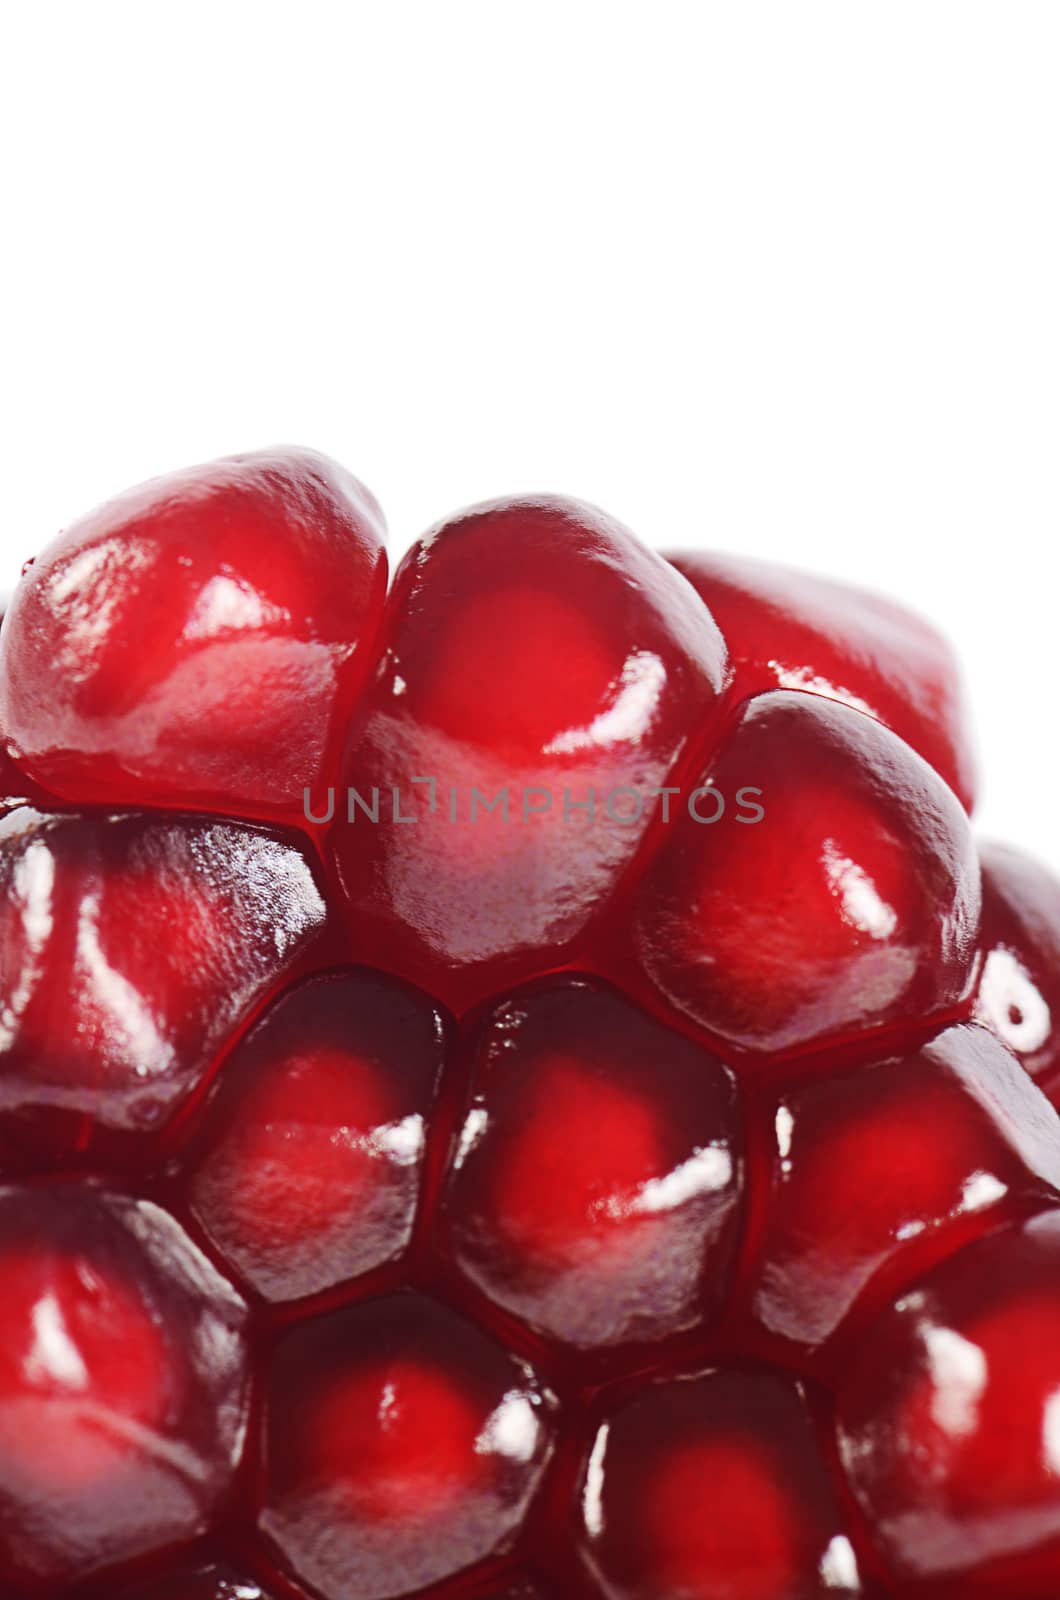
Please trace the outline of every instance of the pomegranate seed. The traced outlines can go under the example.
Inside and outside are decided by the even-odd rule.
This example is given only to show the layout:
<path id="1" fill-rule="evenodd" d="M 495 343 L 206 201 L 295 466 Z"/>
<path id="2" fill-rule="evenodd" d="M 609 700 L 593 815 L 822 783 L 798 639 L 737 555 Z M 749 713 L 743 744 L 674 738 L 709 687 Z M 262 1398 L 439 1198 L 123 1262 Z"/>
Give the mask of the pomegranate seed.
<path id="1" fill-rule="evenodd" d="M 1027 1070 L 1053 1098 L 1060 1086 L 1060 1041 L 1055 1024 L 1060 1017 L 1060 884 L 1045 868 L 1010 847 L 986 845 L 979 848 L 983 865 L 983 918 L 982 947 L 985 955 L 976 1004 L 976 1014 L 1020 1059 Z"/>
<path id="2" fill-rule="evenodd" d="M 0 1117 L 16 1120 L 48 1149 L 61 1154 L 102 1130 L 135 1138 L 156 1129 L 203 1077 L 234 1025 L 289 972 L 324 925 L 325 906 L 307 861 L 293 845 L 255 829 L 219 822 L 145 816 L 44 815 L 22 808 L 0 821 L 0 931 L 5 987 L 0 1047 Z"/>
<path id="3" fill-rule="evenodd" d="M 297 1575 L 327 1594 L 356 1593 L 366 1600 L 407 1593 L 458 1572 L 498 1550 L 516 1533 L 549 1455 L 550 1403 L 531 1372 L 470 1324 L 432 1302 L 406 1294 L 333 1314 L 301 1326 L 285 1337 L 270 1368 L 265 1447 L 265 1487 L 261 1526 Z"/>
<path id="4" fill-rule="evenodd" d="M 247 1384 L 243 1304 L 167 1214 L 149 1203 L 81 1184 L 0 1189 L 0 1274 L 5 1288 L 0 1311 L 0 1570 L 13 1582 L 50 1586 L 206 1530 L 230 1482 L 242 1447 Z"/>
<path id="5" fill-rule="evenodd" d="M 443 1021 L 429 1002 L 382 976 L 349 972 L 316 978 L 288 993 L 255 1028 L 226 1069 L 219 1099 L 209 1119 L 204 1155 L 191 1172 L 188 1191 L 192 1209 L 216 1247 L 249 1284 L 268 1299 L 287 1300 L 332 1287 L 380 1265 L 402 1251 L 409 1241 L 421 1182 L 427 1128 L 442 1059 Z"/>
<path id="6" fill-rule="evenodd" d="M 496 990 L 499 972 L 514 976 L 546 966 L 590 924 L 660 802 L 653 795 L 716 702 L 725 672 L 725 649 L 712 619 L 688 585 L 617 523 L 578 501 L 505 501 L 475 509 L 433 531 L 407 555 L 397 576 L 382 667 L 351 740 L 346 782 L 365 800 L 378 790 L 390 824 L 372 827 L 354 801 L 355 821 L 337 823 L 332 835 L 364 955 L 418 981 L 427 977 L 441 998 L 455 1005 Z M 392 789 L 396 787 L 414 826 L 393 823 Z M 413 786 L 413 776 L 436 780 Z"/>
<path id="7" fill-rule="evenodd" d="M 303 789 L 321 781 L 370 662 L 386 586 L 382 514 L 371 495 L 338 465 L 310 451 L 279 450 L 233 457 L 150 481 L 73 524 L 37 558 L 15 592 L 0 640 L 0 716 L 12 754 L 32 779 L 66 801 L 229 810 L 248 816 L 302 815 Z"/>
<path id="8" fill-rule="evenodd" d="M 610 1600 L 654 1600 L 695 1595 L 697 1600 L 774 1600 L 790 1595 L 824 1600 L 861 1594 L 856 1556 L 842 1529 L 838 1506 L 819 1454 L 805 1400 L 799 1386 L 775 1373 L 719 1372 L 650 1387 L 600 1425 L 585 1472 L 582 1493 L 585 1556 Z"/>
<path id="9" fill-rule="evenodd" d="M 1060 1515 L 1057 1493 L 1056 1397 L 1060 1387 L 1060 1216 L 1056 1211 L 972 1244 L 932 1270 L 879 1318 L 839 1389 L 837 1427 L 844 1466 L 891 1580 L 930 1582 L 932 1593 L 1042 1597 L 1055 1594 Z"/>
<path id="10" fill-rule="evenodd" d="M 635 939 L 646 970 L 671 1001 L 717 1036 L 742 1049 L 777 1052 L 952 1007 L 964 998 L 972 981 L 980 902 L 978 865 L 966 819 L 949 788 L 906 745 L 877 722 L 823 697 L 780 691 L 753 699 L 701 780 L 723 797 L 750 787 L 761 790 L 765 817 L 750 823 L 730 808 L 714 825 L 685 816 L 671 829 L 645 878 L 636 907 Z M 713 799 L 703 799 L 699 814 L 708 818 L 719 808 Z"/>
<path id="11" fill-rule="evenodd" d="M 807 1080 L 778 1097 L 773 1123 L 772 1192 L 761 1239 L 753 1299 L 757 1317 L 771 1333 L 811 1350 L 823 1345 L 855 1307 L 863 1313 L 879 1300 L 879 1283 L 913 1277 L 933 1260 L 1031 1200 L 1054 1201 L 1060 1191 L 1060 1121 L 1020 1070 L 1014 1059 L 981 1028 L 951 1027 L 914 1054 Z"/>
<path id="12" fill-rule="evenodd" d="M 976 773 L 963 687 L 954 657 L 945 640 L 920 617 L 875 594 L 780 566 L 726 555 L 694 553 L 670 558 L 695 587 L 717 622 L 729 646 L 739 690 L 744 697 L 779 688 L 816 693 L 847 704 L 883 722 L 921 754 L 952 787 L 970 812 L 975 799 Z"/>
<path id="13" fill-rule="evenodd" d="M 226 460 L 146 485 L 77 523 L 28 567 L 0 634 L 0 1587 L 1 1600 L 1004 1600 L 1053 1600 L 1060 1591 L 1060 1120 L 1060 884 L 1014 851 L 971 839 L 975 775 L 957 667 L 934 631 L 885 600 L 746 558 L 653 555 L 604 512 L 555 496 L 496 501 L 443 522 L 412 548 L 387 595 L 379 507 L 343 469 L 309 452 L 282 450 Z"/>
<path id="14" fill-rule="evenodd" d="M 446 1209 L 457 1260 L 469 1277 L 503 1308 L 550 1336 L 583 1347 L 655 1339 L 695 1327 L 723 1304 L 729 1281 L 738 1201 L 740 1136 L 731 1077 L 709 1053 L 643 1015 L 618 996 L 574 981 L 514 997 L 492 1012 L 478 1043 L 475 1095 L 465 1122 Z"/>

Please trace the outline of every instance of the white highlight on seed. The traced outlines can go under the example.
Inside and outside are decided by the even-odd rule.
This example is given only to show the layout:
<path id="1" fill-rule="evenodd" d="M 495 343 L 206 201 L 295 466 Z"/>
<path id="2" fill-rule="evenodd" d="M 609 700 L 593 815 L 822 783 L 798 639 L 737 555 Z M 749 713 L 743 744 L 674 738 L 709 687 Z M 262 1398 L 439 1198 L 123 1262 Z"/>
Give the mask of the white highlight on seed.
<path id="1" fill-rule="evenodd" d="M 848 856 L 843 855 L 835 840 L 827 839 L 823 843 L 822 859 L 831 889 L 840 902 L 845 920 L 860 931 L 876 939 L 885 939 L 892 934 L 897 924 L 897 913 L 880 896 L 873 881 L 864 870 Z"/>
<path id="2" fill-rule="evenodd" d="M 979 1402 L 985 1390 L 988 1377 L 987 1361 L 982 1349 L 950 1328 L 932 1327 L 925 1331 L 928 1358 L 935 1392 L 932 1404 L 932 1415 L 939 1427 L 949 1434 L 960 1437 L 972 1433 L 976 1426 Z"/>
<path id="3" fill-rule="evenodd" d="M 71 1390 L 83 1391 L 88 1387 L 89 1375 L 84 1362 L 65 1325 L 61 1306 L 53 1294 L 45 1293 L 33 1307 L 32 1318 L 34 1342 L 23 1366 L 27 1377 L 33 1383 L 58 1383 Z"/>
<path id="4" fill-rule="evenodd" d="M 727 1186 L 732 1176 L 732 1159 L 727 1149 L 712 1146 L 704 1149 L 696 1149 L 691 1157 L 665 1176 L 646 1181 L 631 1200 L 613 1196 L 608 1198 L 603 1208 L 608 1215 L 617 1218 L 633 1215 L 658 1215 L 672 1211 L 698 1195 L 717 1192 Z"/>
<path id="5" fill-rule="evenodd" d="M 531 1461 L 537 1448 L 540 1430 L 537 1414 L 529 1397 L 523 1391 L 509 1391 L 487 1421 L 475 1444 L 476 1452 L 480 1454 L 498 1454 L 509 1460 L 524 1463 Z"/>
<path id="6" fill-rule="evenodd" d="M 876 711 L 863 699 L 845 688 L 836 685 L 807 667 L 787 668 L 772 658 L 768 663 L 780 688 L 810 692 L 834 700 L 866 714 L 878 720 Z"/>
<path id="7" fill-rule="evenodd" d="M 826 1588 L 848 1589 L 852 1591 L 856 1589 L 859 1577 L 856 1556 L 848 1538 L 843 1534 L 833 1536 L 822 1557 L 820 1574 Z"/>
<path id="8" fill-rule="evenodd" d="M 602 1534 L 604 1527 L 603 1495 L 605 1460 L 609 1436 L 609 1424 L 604 1424 L 597 1435 L 589 1461 L 583 1498 L 583 1513 L 586 1529 L 592 1537 L 597 1538 Z"/>
<path id="9" fill-rule="evenodd" d="M 5 1047 L 12 1042 L 24 1012 L 30 1001 L 36 984 L 41 957 L 54 928 L 53 897 L 56 875 L 54 858 L 47 844 L 39 839 L 30 843 L 17 861 L 12 875 L 11 895 L 17 909 L 25 946 L 24 957 L 17 975 L 17 981 L 9 995 L 0 997 L 0 1047 Z"/>
<path id="10" fill-rule="evenodd" d="M 1008 1189 L 995 1175 L 985 1172 L 978 1172 L 969 1177 L 964 1183 L 962 1191 L 962 1205 L 965 1210 L 972 1211 L 981 1210 L 1004 1197 Z"/>
<path id="11" fill-rule="evenodd" d="M 593 719 L 588 728 L 572 728 L 557 735 L 545 748 L 546 755 L 568 754 L 591 748 L 606 748 L 619 743 L 634 744 L 639 742 L 649 727 L 666 680 L 666 667 L 660 658 L 649 652 L 635 651 L 625 662 L 621 672 L 617 697 L 613 705 Z"/>
<path id="12" fill-rule="evenodd" d="M 474 1149 L 485 1132 L 489 1122 L 488 1113 L 484 1108 L 478 1107 L 470 1111 L 464 1124 L 455 1158 L 455 1166 L 459 1168 Z"/>
<path id="13" fill-rule="evenodd" d="M 1045 1404 L 1043 1415 L 1042 1434 L 1043 1456 L 1051 1472 L 1060 1477 L 1060 1389 L 1051 1394 Z"/>
<path id="14" fill-rule="evenodd" d="M 1049 1006 L 1016 956 L 1004 947 L 998 947 L 990 952 L 984 966 L 978 1001 L 978 1011 L 1013 1050 L 1026 1053 L 1039 1049 L 1048 1039 L 1051 1028 L 1051 1015 Z"/>
<path id="15" fill-rule="evenodd" d="M 287 611 L 268 602 L 245 581 L 228 574 L 221 573 L 213 577 L 202 589 L 183 631 L 184 639 L 210 638 L 223 631 L 239 631 L 263 629 L 271 625 L 281 625 L 291 620 Z"/>
<path id="16" fill-rule="evenodd" d="M 164 1072 L 172 1062 L 175 1052 L 135 985 L 109 963 L 100 940 L 100 896 L 94 892 L 85 896 L 78 909 L 76 948 L 78 964 L 91 980 L 89 992 L 102 1002 L 108 1021 L 125 1039 L 129 1055 L 136 1061 L 138 1076 Z"/>
<path id="17" fill-rule="evenodd" d="M 423 1120 L 419 1114 L 411 1114 L 400 1120 L 375 1129 L 368 1142 L 373 1152 L 389 1157 L 400 1165 L 412 1165 L 418 1160 L 423 1150 L 425 1139 Z"/>

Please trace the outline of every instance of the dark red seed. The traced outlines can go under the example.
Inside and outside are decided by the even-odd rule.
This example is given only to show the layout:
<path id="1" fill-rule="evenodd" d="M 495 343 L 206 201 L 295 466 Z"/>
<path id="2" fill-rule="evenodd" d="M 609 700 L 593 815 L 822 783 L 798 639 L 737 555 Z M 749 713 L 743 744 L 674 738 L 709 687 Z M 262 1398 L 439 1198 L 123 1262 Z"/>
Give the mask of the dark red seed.
<path id="1" fill-rule="evenodd" d="M 639 960 L 667 998 L 705 1028 L 743 1049 L 774 1052 L 951 1008 L 965 997 L 973 979 L 980 901 L 978 864 L 966 818 L 951 791 L 909 747 L 874 720 L 825 698 L 779 691 L 753 699 L 700 780 L 728 800 L 725 813 L 713 824 L 685 815 L 667 832 L 639 890 L 634 929 Z M 728 799 L 754 788 L 765 816 L 750 821 Z M 714 800 L 703 800 L 699 814 L 709 819 L 717 808 Z"/>
<path id="2" fill-rule="evenodd" d="M 717 621 L 728 644 L 739 693 L 750 696 L 778 688 L 816 693 L 849 705 L 882 721 L 921 754 L 955 791 L 970 812 L 976 795 L 976 761 L 959 667 L 947 641 L 925 619 L 876 594 L 782 566 L 721 554 L 684 553 L 670 558 L 697 590 Z"/>
<path id="3" fill-rule="evenodd" d="M 165 1212 L 153 1205 L 82 1184 L 0 1189 L 0 1570 L 12 1582 L 54 1589 L 106 1566 L 205 1532 L 215 1516 L 241 1453 L 247 1395 L 244 1308 L 238 1297 Z"/>
<path id="4" fill-rule="evenodd" d="M 337 464 L 313 452 L 287 449 L 236 456 L 150 481 L 74 523 L 37 558 L 14 594 L 0 641 L 0 715 L 12 752 L 29 776 L 66 801 L 222 810 L 250 816 L 302 817 L 303 789 L 327 778 L 358 689 L 370 665 L 386 587 L 383 520 L 374 498 Z"/>
<path id="5" fill-rule="evenodd" d="M 324 926 L 325 907 L 308 861 L 289 841 L 242 825 L 145 815 L 44 815 L 22 808 L 0 821 L 0 930 L 4 983 L 0 1030 L 0 1116 L 26 1125 L 45 1149 L 61 1152 L 86 1144 L 100 1130 L 135 1138 L 155 1131 L 205 1076 L 233 1028 L 283 979 Z"/>
<path id="6" fill-rule="evenodd" d="M 928 1263 L 1035 1200 L 1044 1204 L 1060 1195 L 1060 1121 L 1007 1052 L 983 1028 L 953 1027 L 913 1054 L 807 1080 L 777 1098 L 773 1122 L 772 1192 L 758 1252 L 752 1303 L 760 1323 L 773 1334 L 813 1351 L 826 1343 L 854 1309 L 865 1310 L 913 1276 Z"/>
<path id="7" fill-rule="evenodd" d="M 211 1111 L 187 1185 L 191 1208 L 211 1240 L 235 1271 L 267 1299 L 285 1301 L 338 1285 L 399 1255 L 410 1239 L 421 1184 L 427 1132 L 443 1056 L 444 1023 L 427 999 L 386 977 L 351 970 L 314 979 L 285 995 L 248 1036 L 225 1070 L 220 1096 Z"/>
<path id="8" fill-rule="evenodd" d="M 407 555 L 395 582 L 384 661 L 349 750 L 346 780 L 365 799 L 380 793 L 382 822 L 374 826 L 356 806 L 352 824 L 340 811 L 332 837 L 354 912 L 354 933 L 375 959 L 415 979 L 430 973 L 433 990 L 456 1005 L 496 989 L 495 971 L 541 970 L 597 917 L 660 803 L 653 795 L 714 707 L 725 676 L 725 649 L 713 621 L 689 586 L 617 522 L 579 502 L 551 499 L 499 502 L 472 510 L 434 530 Z M 401 791 L 400 811 L 416 822 L 394 822 L 393 787 Z M 507 809 L 487 811 L 486 804 L 507 792 Z"/>
<path id="9" fill-rule="evenodd" d="M 856 1556 L 845 1533 L 799 1386 L 779 1375 L 762 1372 L 721 1372 L 650 1387 L 599 1426 L 581 1487 L 585 1558 L 609 1600 L 779 1600 L 782 1595 L 817 1600 L 861 1594 Z"/>
<path id="10" fill-rule="evenodd" d="M 976 1000 L 976 1014 L 1020 1059 L 1027 1070 L 1053 1098 L 1060 1087 L 1060 889 L 1060 884 L 1044 866 L 1011 847 L 988 844 L 979 847 L 983 870 L 982 968 Z"/>
<path id="11" fill-rule="evenodd" d="M 582 982 L 565 982 L 510 998 L 491 1013 L 478 1038 L 473 1100 L 464 1124 L 445 1208 L 458 1265 L 493 1300 L 543 1333 L 582 1348 L 661 1338 L 700 1326 L 719 1311 L 728 1288 L 738 1214 L 742 1138 L 731 1075 L 710 1054 L 641 1013 L 618 995 Z"/>
<path id="12" fill-rule="evenodd" d="M 268 1371 L 264 1501 L 259 1525 L 293 1573 L 331 1599 L 387 1600 L 451 1576 L 504 1548 L 517 1533 L 549 1456 L 552 1406 L 532 1373 L 471 1324 L 427 1299 L 405 1294 L 328 1315 L 294 1329 L 282 1341 Z"/>

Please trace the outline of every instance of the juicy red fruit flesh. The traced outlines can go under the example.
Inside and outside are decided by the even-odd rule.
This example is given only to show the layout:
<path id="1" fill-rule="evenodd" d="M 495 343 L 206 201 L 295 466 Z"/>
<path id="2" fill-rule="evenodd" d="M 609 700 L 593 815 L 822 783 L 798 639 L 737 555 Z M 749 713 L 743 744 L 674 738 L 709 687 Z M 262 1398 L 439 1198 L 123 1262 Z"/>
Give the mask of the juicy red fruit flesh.
<path id="1" fill-rule="evenodd" d="M 544 969 L 585 934 L 612 882 L 632 857 L 659 803 L 654 794 L 718 700 L 726 675 L 725 644 L 691 587 L 617 522 L 576 501 L 540 499 L 486 504 L 436 529 L 409 552 L 397 575 L 383 657 L 351 738 L 340 801 L 351 786 L 363 797 L 401 787 L 404 811 L 419 817 L 416 825 L 370 826 L 359 820 L 333 829 L 337 863 L 351 906 L 356 947 L 461 1007 L 497 987 L 480 976 L 486 963 L 511 980 Z M 614 801 L 615 821 L 603 798 L 619 786 L 630 792 Z M 508 811 L 485 809 L 507 789 Z M 413 777 L 435 777 L 436 787 L 408 782 Z"/>
<path id="2" fill-rule="evenodd" d="M 756 824 L 731 811 L 709 826 L 682 815 L 646 872 L 636 908 L 636 939 L 640 958 L 658 985 L 679 1008 L 736 1047 L 776 1052 L 956 1006 L 965 998 L 972 980 L 980 899 L 978 864 L 966 818 L 948 787 L 902 741 L 871 719 L 825 698 L 780 691 L 751 699 L 702 778 L 724 796 L 750 785 L 768 795 L 768 815 Z"/>
<path id="3" fill-rule="evenodd" d="M 1046 1596 L 1055 1594 L 1060 1515 L 1057 1503 L 1057 1394 L 1060 1390 L 1060 1219 L 1054 1212 L 970 1246 L 929 1273 L 879 1321 L 859 1362 L 840 1389 L 836 1428 L 849 1477 L 883 1555 L 899 1579 L 931 1581 L 946 1594 Z"/>
<path id="4" fill-rule="evenodd" d="M 1060 1121 L 1056 1113 L 1060 890 L 1041 867 L 971 835 L 974 772 L 956 667 L 936 633 L 886 601 L 739 558 L 653 556 L 606 513 L 554 496 L 492 502 L 438 525 L 412 549 L 386 597 L 381 515 L 367 491 L 324 457 L 291 449 L 235 458 L 150 484 L 74 525 L 26 571 L 0 641 L 0 1584 L 11 1600 L 536 1600 L 1045 1600 L 1060 1591 L 1060 1455 L 1057 1450 Z"/>
<path id="5" fill-rule="evenodd" d="M 15 590 L 0 646 L 0 718 L 12 753 L 31 778 L 65 801 L 184 806 L 264 816 L 301 815 L 303 787 L 319 782 L 365 670 L 386 587 L 383 518 L 372 496 L 340 467 L 314 452 L 281 450 L 234 457 L 144 484 L 67 529 L 34 563 L 31 582 Z"/>
<path id="6" fill-rule="evenodd" d="M 215 821 L 132 816 L 41 815 L 22 807 L 0 822 L 0 963 L 4 984 L 4 1026 L 0 1033 L 0 1125 L 58 1155 L 106 1139 L 144 1137 L 156 1129 L 206 1076 L 233 1026 L 291 971 L 324 925 L 326 909 L 309 862 L 295 844 L 250 828 Z"/>
<path id="7" fill-rule="evenodd" d="M 188 1193 L 193 1213 L 226 1260 L 265 1298 L 285 1301 L 340 1285 L 398 1255 L 409 1243 L 422 1179 L 426 1134 L 442 1060 L 445 1023 L 439 1013 L 418 996 L 372 973 L 338 973 L 313 980 L 289 993 L 257 1026 L 228 1065 L 217 1103 L 206 1115 L 201 1159 L 193 1158 Z"/>
<path id="8" fill-rule="evenodd" d="M 580 983 L 563 983 L 506 1004 L 488 1020 L 478 1040 L 474 1098 L 465 1120 L 443 1213 L 457 1264 L 485 1294 L 543 1334 L 582 1349 L 661 1338 L 705 1324 L 724 1306 L 738 1221 L 740 1132 L 731 1077 L 711 1055 L 638 1012 L 618 996 Z"/>
<path id="9" fill-rule="evenodd" d="M 764 1330 L 827 1357 L 827 1346 L 873 1281 L 914 1278 L 933 1260 L 1037 1199 L 1048 1200 L 1060 1194 L 1060 1149 L 1054 1119 L 1018 1065 L 985 1030 L 964 1026 L 946 1030 L 914 1055 L 844 1070 L 794 1086 L 777 1100 L 773 1124 L 773 1182 L 757 1250 L 758 1268 L 752 1283 L 752 1306 Z"/>
<path id="10" fill-rule="evenodd" d="M 670 558 L 701 595 L 729 643 L 738 692 L 748 696 L 774 689 L 799 690 L 839 701 L 877 718 L 917 750 L 951 787 L 970 812 L 976 794 L 975 760 L 967 736 L 963 688 L 949 644 L 927 622 L 879 596 L 787 568 L 726 555 L 689 553 Z"/>
<path id="11" fill-rule="evenodd" d="M 980 848 L 983 868 L 983 959 L 976 1004 L 977 1015 L 1001 1037 L 1052 1100 L 1060 1087 L 1060 882 L 1042 866 L 1011 847 L 988 844 Z"/>
<path id="12" fill-rule="evenodd" d="M 45 1189 L 9 1187 L 0 1191 L 0 1269 L 5 1287 L 0 1325 L 0 1569 L 10 1582 L 48 1588 L 149 1549 L 206 1532 L 233 1476 L 243 1442 L 247 1393 L 247 1361 L 243 1332 L 245 1310 L 239 1298 L 165 1213 L 145 1203 L 82 1185 Z"/>
<path id="13" fill-rule="evenodd" d="M 416 1590 L 490 1554 L 517 1531 L 550 1450 L 549 1401 L 532 1373 L 473 1327 L 424 1299 L 402 1296 L 333 1315 L 291 1333 L 281 1345 L 268 1378 L 263 1529 L 300 1577 L 327 1593 L 354 1592 L 369 1600 Z"/>
<path id="14" fill-rule="evenodd" d="M 819 1459 L 811 1418 L 800 1388 L 777 1375 L 752 1372 L 715 1373 L 649 1388 L 600 1428 L 586 1466 L 582 1495 L 584 1554 L 609 1600 L 654 1600 L 661 1594 L 708 1600 L 776 1600 L 785 1595 L 825 1597 L 861 1594 L 856 1558 L 842 1529 L 836 1498 Z"/>

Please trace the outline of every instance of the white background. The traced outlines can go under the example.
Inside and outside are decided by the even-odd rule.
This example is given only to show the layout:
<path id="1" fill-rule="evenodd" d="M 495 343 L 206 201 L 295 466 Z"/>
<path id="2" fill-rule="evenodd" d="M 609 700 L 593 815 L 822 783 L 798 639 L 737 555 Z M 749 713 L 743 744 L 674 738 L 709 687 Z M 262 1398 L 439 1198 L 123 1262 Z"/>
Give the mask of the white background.
<path id="1" fill-rule="evenodd" d="M 384 500 L 399 548 L 442 512 L 493 493 L 548 487 L 596 499 L 660 546 L 710 544 L 775 557 L 880 587 L 930 613 L 956 641 L 972 683 L 987 779 L 983 826 L 1033 847 L 1057 864 L 1057 537 L 1060 530 L 1060 6 L 937 0 L 782 4 L 443 3 L 130 5 L 80 1 L 6 10 L 0 88 L 3 182 L 0 587 L 63 521 L 133 481 L 186 462 L 283 439 L 313 444 L 343 458 Z"/>

